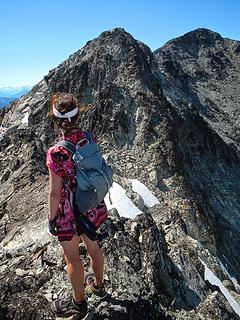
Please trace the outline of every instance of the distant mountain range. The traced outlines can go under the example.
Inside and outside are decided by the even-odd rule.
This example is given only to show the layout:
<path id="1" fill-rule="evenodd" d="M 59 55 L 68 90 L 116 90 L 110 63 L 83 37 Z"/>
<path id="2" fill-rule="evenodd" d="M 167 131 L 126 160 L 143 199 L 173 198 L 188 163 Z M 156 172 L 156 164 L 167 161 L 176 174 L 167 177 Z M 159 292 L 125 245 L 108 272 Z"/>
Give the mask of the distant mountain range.
<path id="1" fill-rule="evenodd" d="M 20 97 L 30 91 L 32 87 L 30 86 L 23 86 L 21 87 L 0 87 L 0 109 L 6 106 L 16 99 Z"/>

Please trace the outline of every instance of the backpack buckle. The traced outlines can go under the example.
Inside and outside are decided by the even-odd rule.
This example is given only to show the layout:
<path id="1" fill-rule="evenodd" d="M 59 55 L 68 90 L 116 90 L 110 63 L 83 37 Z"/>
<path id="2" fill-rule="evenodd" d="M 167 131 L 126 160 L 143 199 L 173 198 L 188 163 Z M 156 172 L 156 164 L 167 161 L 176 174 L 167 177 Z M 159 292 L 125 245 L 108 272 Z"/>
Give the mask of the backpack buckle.
<path id="1" fill-rule="evenodd" d="M 88 139 L 84 137 L 85 138 L 80 139 L 76 144 L 76 148 L 77 150 L 88 144 L 89 144 L 89 140 Z"/>

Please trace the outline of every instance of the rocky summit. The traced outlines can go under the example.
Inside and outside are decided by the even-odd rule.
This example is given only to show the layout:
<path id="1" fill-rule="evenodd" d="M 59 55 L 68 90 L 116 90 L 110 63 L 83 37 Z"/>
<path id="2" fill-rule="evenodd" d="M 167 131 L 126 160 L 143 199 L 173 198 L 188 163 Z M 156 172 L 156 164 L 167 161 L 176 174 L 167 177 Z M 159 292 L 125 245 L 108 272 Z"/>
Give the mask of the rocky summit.
<path id="1" fill-rule="evenodd" d="M 109 296 L 103 301 L 96 299 L 87 291 L 89 303 L 93 306 L 92 318 L 97 320 L 110 319 L 222 320 L 239 319 L 240 311 L 239 261 L 240 243 L 240 189 L 239 185 L 240 165 L 240 125 L 239 97 L 240 87 L 240 42 L 223 38 L 219 34 L 206 29 L 198 29 L 170 41 L 161 48 L 153 52 L 143 43 L 135 39 L 123 29 L 119 28 L 104 33 L 91 41 L 44 77 L 30 92 L 0 111 L 1 136 L 0 155 L 1 166 L 0 221 L 1 250 L 0 259 L 0 318 L 4 320 L 11 319 L 39 320 L 54 319 L 49 303 L 60 296 L 69 296 L 71 292 L 60 247 L 56 239 L 48 234 L 47 217 L 48 172 L 45 164 L 46 150 L 59 139 L 59 133 L 54 130 L 47 115 L 49 110 L 49 99 L 52 93 L 59 91 L 73 93 L 82 103 L 90 106 L 89 111 L 81 116 L 79 125 L 96 133 L 103 151 L 114 170 L 114 185 L 124 189 L 125 196 L 140 213 L 131 218 L 131 207 L 126 208 L 126 215 L 119 214 L 121 209 L 111 208 L 109 217 L 102 228 L 109 228 L 109 237 L 101 242 L 106 261 L 105 272 L 105 282 Z M 154 205 L 149 205 L 144 195 L 134 189 L 134 181 L 140 182 L 158 199 Z M 86 251 L 81 243 L 80 252 L 84 267 L 88 272 L 89 262 Z"/>

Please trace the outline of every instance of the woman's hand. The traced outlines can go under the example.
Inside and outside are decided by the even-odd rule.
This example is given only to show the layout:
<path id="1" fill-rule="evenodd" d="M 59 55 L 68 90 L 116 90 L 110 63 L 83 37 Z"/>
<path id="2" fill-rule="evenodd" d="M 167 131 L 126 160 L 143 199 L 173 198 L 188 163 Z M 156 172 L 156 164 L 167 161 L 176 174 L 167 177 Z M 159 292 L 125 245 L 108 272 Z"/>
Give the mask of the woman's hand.
<path id="1" fill-rule="evenodd" d="M 50 233 L 54 236 L 58 235 L 57 234 L 57 230 L 56 219 L 57 217 L 54 218 L 50 220 L 49 218 L 48 223 L 48 228 Z"/>
<path id="2" fill-rule="evenodd" d="M 50 184 L 50 188 L 48 198 L 49 211 L 48 216 L 48 225 L 49 231 L 52 235 L 56 236 L 57 234 L 57 228 L 56 221 L 58 213 L 59 204 L 61 200 L 62 192 L 62 178 L 57 175 L 50 169 L 49 168 Z"/>

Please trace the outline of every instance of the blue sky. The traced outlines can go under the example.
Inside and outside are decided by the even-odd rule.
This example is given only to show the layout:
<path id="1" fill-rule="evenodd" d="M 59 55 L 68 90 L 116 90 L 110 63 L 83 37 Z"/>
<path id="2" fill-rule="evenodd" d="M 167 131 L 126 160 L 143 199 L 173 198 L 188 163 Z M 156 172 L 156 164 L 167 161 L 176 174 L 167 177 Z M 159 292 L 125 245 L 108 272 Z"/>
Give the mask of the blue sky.
<path id="1" fill-rule="evenodd" d="M 54 68 L 76 51 L 85 45 L 87 41 L 96 37 L 104 31 L 118 27 L 122 27 L 135 38 L 142 41 L 154 50 L 160 47 L 169 40 L 182 35 L 187 32 L 200 27 L 204 27 L 220 33 L 224 37 L 240 40 L 240 21 L 239 17 L 240 5 L 240 0 L 151 0 L 74 0 L 0 0 L 0 39 L 1 43 L 0 56 L 0 87 L 7 86 L 14 86 L 33 85 L 40 81 L 49 70 Z"/>

